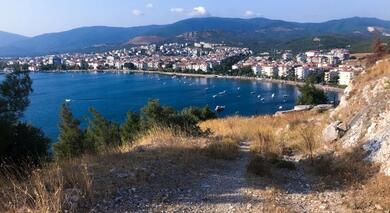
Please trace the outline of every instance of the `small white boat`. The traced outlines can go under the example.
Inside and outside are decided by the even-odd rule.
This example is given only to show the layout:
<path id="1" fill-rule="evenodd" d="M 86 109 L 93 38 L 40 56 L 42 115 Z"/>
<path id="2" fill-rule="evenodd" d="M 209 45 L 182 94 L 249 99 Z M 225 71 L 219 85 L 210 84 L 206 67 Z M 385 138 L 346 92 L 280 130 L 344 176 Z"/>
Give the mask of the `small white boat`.
<path id="1" fill-rule="evenodd" d="M 275 94 L 274 93 L 270 96 L 273 98 L 275 98 Z"/>
<path id="2" fill-rule="evenodd" d="M 211 96 L 214 98 L 215 98 L 218 96 L 216 95 Z"/>
<path id="3" fill-rule="evenodd" d="M 283 106 L 279 106 L 280 111 L 282 108 L 283 110 Z"/>
<path id="4" fill-rule="evenodd" d="M 260 99 L 261 97 L 261 95 L 259 95 L 256 97 Z"/>
<path id="5" fill-rule="evenodd" d="M 218 93 L 220 95 L 226 94 L 226 90 L 223 91 Z"/>
<path id="6" fill-rule="evenodd" d="M 168 83 L 164 82 L 163 81 L 163 85 L 166 85 Z"/>
<path id="7" fill-rule="evenodd" d="M 226 106 L 216 106 L 215 111 L 217 112 L 221 112 L 225 110 Z"/>
<path id="8" fill-rule="evenodd" d="M 237 90 L 240 90 L 240 87 L 237 87 Z"/>
<path id="9" fill-rule="evenodd" d="M 65 99 L 66 104 L 67 103 L 71 102 L 71 99 Z"/>
<path id="10" fill-rule="evenodd" d="M 252 95 L 256 93 L 255 92 L 251 92 Z"/>
<path id="11" fill-rule="evenodd" d="M 266 99 L 262 98 L 261 97 L 261 101 L 264 101 Z"/>

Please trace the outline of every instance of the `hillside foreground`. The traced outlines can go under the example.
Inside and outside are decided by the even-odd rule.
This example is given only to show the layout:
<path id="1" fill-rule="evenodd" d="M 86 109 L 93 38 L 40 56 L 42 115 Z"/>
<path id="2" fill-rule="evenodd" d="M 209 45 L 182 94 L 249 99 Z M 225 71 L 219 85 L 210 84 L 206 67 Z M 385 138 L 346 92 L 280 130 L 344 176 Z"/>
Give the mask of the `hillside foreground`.
<path id="1" fill-rule="evenodd" d="M 209 134 L 197 137 L 188 137 L 166 128 L 156 128 L 139 137 L 134 144 L 108 150 L 98 155 L 87 155 L 76 159 L 48 164 L 33 171 L 32 175 L 23 179 L 11 170 L 0 179 L 0 210 L 7 212 L 197 212 L 390 212 L 390 180 L 389 173 L 390 115 L 390 61 L 383 60 L 360 75 L 346 91 L 339 107 L 334 110 L 299 112 L 275 116 L 243 117 L 233 117 L 206 121 L 199 124 L 204 131 L 208 130 Z"/>

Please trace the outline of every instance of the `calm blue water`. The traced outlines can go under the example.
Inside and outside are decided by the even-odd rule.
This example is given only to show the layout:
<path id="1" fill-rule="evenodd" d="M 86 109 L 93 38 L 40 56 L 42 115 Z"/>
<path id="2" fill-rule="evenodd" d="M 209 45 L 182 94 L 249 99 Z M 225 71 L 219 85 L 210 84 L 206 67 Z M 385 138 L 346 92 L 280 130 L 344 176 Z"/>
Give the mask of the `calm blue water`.
<path id="1" fill-rule="evenodd" d="M 149 99 L 159 99 L 162 104 L 172 106 L 179 109 L 190 106 L 209 106 L 213 109 L 218 105 L 226 105 L 226 110 L 219 116 L 226 116 L 236 114 L 247 116 L 258 114 L 272 114 L 279 110 L 280 105 L 285 110 L 293 108 L 299 93 L 296 87 L 289 85 L 255 81 L 189 77 L 178 77 L 174 79 L 170 76 L 149 74 L 83 73 L 31 73 L 34 91 L 30 98 L 31 104 L 25 114 L 25 120 L 43 129 L 46 134 L 54 141 L 57 137 L 58 116 L 61 103 L 66 99 L 71 99 L 70 104 L 74 114 L 85 124 L 85 119 L 88 114 L 88 107 L 94 107 L 106 117 L 117 122 L 122 122 L 128 110 L 137 111 L 146 104 Z M 213 98 L 213 96 L 225 90 L 226 93 Z M 337 93 L 329 93 L 331 97 L 337 96 Z M 258 95 L 266 100 L 261 101 Z M 274 92 L 275 98 L 271 97 Z"/>

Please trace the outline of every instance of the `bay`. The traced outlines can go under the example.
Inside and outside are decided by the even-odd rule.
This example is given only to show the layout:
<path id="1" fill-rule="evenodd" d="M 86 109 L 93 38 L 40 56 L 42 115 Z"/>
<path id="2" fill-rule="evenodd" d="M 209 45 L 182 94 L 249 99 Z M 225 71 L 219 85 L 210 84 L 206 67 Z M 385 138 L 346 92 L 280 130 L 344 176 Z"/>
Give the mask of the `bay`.
<path id="1" fill-rule="evenodd" d="M 33 92 L 30 97 L 31 103 L 24 115 L 24 120 L 42 129 L 48 137 L 55 141 L 58 135 L 58 123 L 60 106 L 68 98 L 72 110 L 75 116 L 82 121 L 82 126 L 86 127 L 86 118 L 90 107 L 95 108 L 107 118 L 117 122 L 122 122 L 129 110 L 138 111 L 151 99 L 158 99 L 164 105 L 168 105 L 180 110 L 186 107 L 193 106 L 201 107 L 208 105 L 213 111 L 216 106 L 226 106 L 225 110 L 218 115 L 222 117 L 236 115 L 246 116 L 272 114 L 280 110 L 288 110 L 293 108 L 299 95 L 298 87 L 291 85 L 249 80 L 238 80 L 215 78 L 173 76 L 153 74 L 133 73 L 127 74 L 123 73 L 105 72 L 100 73 L 82 72 L 47 73 L 38 72 L 29 74 L 33 81 Z M 338 94 L 334 92 L 327 92 L 331 100 L 338 99 Z"/>

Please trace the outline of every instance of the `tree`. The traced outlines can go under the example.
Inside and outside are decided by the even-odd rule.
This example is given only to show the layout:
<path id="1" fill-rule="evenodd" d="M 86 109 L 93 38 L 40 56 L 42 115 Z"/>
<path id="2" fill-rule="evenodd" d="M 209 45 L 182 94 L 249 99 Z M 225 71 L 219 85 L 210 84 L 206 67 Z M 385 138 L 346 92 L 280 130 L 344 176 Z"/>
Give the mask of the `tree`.
<path id="1" fill-rule="evenodd" d="M 89 110 L 92 115 L 92 119 L 89 122 L 88 127 L 86 133 L 87 142 L 93 144 L 93 149 L 96 151 L 103 151 L 108 148 L 118 146 L 121 144 L 120 133 L 119 125 L 106 119 L 99 113 L 94 109 L 92 108 Z"/>
<path id="2" fill-rule="evenodd" d="M 135 70 L 136 68 L 136 67 L 133 63 L 129 62 L 127 63 L 125 63 L 124 66 L 125 68 L 131 70 Z"/>
<path id="3" fill-rule="evenodd" d="M 27 73 L 16 72 L 8 74 L 5 79 L 0 85 L 0 120 L 14 124 L 16 123 L 30 103 L 28 97 L 32 91 L 32 81 Z"/>
<path id="4" fill-rule="evenodd" d="M 141 129 L 140 128 L 140 117 L 138 114 L 131 112 L 129 112 L 128 111 L 126 120 L 121 127 L 120 131 L 120 135 L 122 142 L 122 143 L 126 143 L 133 142 L 139 133 Z"/>
<path id="5" fill-rule="evenodd" d="M 301 94 L 298 98 L 297 104 L 300 105 L 315 105 L 327 103 L 328 101 L 326 94 L 321 90 L 316 88 L 314 84 L 314 80 L 309 78 L 303 86 L 299 86 L 299 90 Z"/>
<path id="6" fill-rule="evenodd" d="M 162 126 L 169 126 L 169 117 L 172 115 L 177 113 L 173 108 L 169 107 L 165 107 L 161 106 L 159 101 L 157 100 L 150 100 L 141 110 L 141 125 L 143 129 L 147 129 L 152 127 L 155 126 L 161 127 Z"/>
<path id="7" fill-rule="evenodd" d="M 72 113 L 68 105 L 69 104 L 64 103 L 61 108 L 60 113 L 60 120 L 59 129 L 60 133 L 59 134 L 58 143 L 54 145 L 54 150 L 57 158 L 68 158 L 75 157 L 79 156 L 84 153 L 87 147 L 84 143 L 83 133 L 79 126 L 80 125 L 80 121 L 74 118 Z"/>
<path id="8" fill-rule="evenodd" d="M 379 30 L 374 33 L 372 44 L 372 54 L 369 58 L 368 56 L 368 63 L 370 64 L 374 64 L 374 63 L 382 58 L 388 53 L 387 48 L 383 43 L 381 37 Z"/>
<path id="9" fill-rule="evenodd" d="M 197 121 L 203 121 L 217 118 L 217 117 L 216 113 L 211 110 L 208 106 L 206 106 L 202 108 L 194 107 L 192 107 L 186 108 L 182 110 L 182 114 L 186 114 L 191 116 Z"/>
<path id="10" fill-rule="evenodd" d="M 48 156 L 48 146 L 50 141 L 47 137 L 46 138 L 41 130 L 19 120 L 30 103 L 28 97 L 32 91 L 32 81 L 27 73 L 15 72 L 6 76 L 4 81 L 0 85 L 0 161 L 12 162 L 19 165 L 29 163 L 29 165 L 39 163 L 40 161 Z"/>

